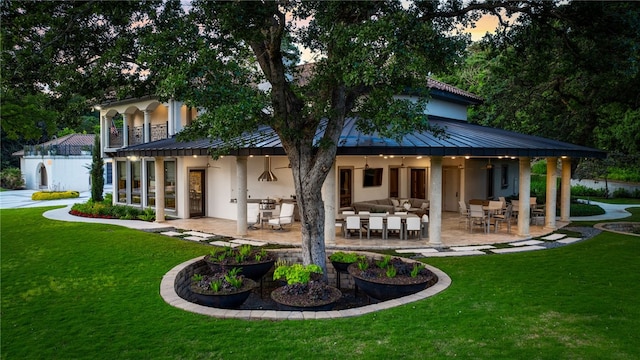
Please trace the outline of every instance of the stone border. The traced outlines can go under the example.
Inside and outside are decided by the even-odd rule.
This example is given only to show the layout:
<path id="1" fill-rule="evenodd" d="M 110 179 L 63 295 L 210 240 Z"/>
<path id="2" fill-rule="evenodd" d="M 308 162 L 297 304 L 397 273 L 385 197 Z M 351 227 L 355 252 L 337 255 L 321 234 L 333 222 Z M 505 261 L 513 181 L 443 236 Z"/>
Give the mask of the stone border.
<path id="1" fill-rule="evenodd" d="M 594 225 L 593 227 L 599 229 L 603 231 L 613 232 L 614 233 L 626 235 L 636 236 L 640 237 L 640 234 L 630 233 L 632 232 L 626 232 L 610 228 L 607 226 L 613 225 L 614 227 L 616 226 L 623 225 L 621 226 L 628 225 L 636 225 L 640 224 L 640 223 L 636 222 L 609 222 L 607 223 L 599 223 Z"/>
<path id="2" fill-rule="evenodd" d="M 432 286 L 417 293 L 403 297 L 360 307 L 342 310 L 322 311 L 289 311 L 267 310 L 244 310 L 213 308 L 192 303 L 179 296 L 175 288 L 178 275 L 187 267 L 202 260 L 203 256 L 181 263 L 173 268 L 163 276 L 160 286 L 160 294 L 164 301 L 170 305 L 190 312 L 220 318 L 236 318 L 250 320 L 262 319 L 267 320 L 300 320 L 341 318 L 358 316 L 407 304 L 433 296 L 443 291 L 451 285 L 451 278 L 444 272 L 430 265 L 422 263 L 438 277 L 438 282 Z M 364 252 L 357 252 L 371 256 L 381 256 L 379 254 Z M 409 262 L 418 262 L 410 259 L 402 259 Z"/>

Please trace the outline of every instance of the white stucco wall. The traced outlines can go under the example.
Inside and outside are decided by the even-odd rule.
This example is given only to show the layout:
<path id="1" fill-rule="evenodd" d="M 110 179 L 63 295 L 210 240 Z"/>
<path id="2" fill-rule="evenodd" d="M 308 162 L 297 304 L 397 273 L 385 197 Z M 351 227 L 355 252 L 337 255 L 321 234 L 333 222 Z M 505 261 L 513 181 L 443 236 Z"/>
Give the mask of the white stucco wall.
<path id="1" fill-rule="evenodd" d="M 92 155 L 81 155 L 79 156 L 26 156 L 21 161 L 21 169 L 27 189 L 38 190 L 42 189 L 63 191 L 65 190 L 84 191 L 91 190 L 89 169 L 85 166 L 90 166 L 92 159 Z M 47 173 L 47 183 L 45 187 L 40 187 L 40 174 L 39 170 L 42 163 L 44 165 Z"/>

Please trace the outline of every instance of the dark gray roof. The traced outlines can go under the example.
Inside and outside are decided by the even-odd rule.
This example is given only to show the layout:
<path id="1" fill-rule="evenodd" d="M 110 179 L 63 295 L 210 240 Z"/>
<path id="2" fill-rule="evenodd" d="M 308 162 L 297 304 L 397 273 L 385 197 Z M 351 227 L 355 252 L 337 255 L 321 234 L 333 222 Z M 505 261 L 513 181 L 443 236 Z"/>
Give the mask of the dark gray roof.
<path id="1" fill-rule="evenodd" d="M 540 137 L 472 124 L 462 121 L 433 117 L 429 117 L 431 124 L 445 129 L 445 137 L 439 138 L 428 132 L 418 132 L 405 135 L 399 143 L 391 139 L 362 133 L 356 127 L 356 119 L 348 119 L 343 129 L 336 155 L 418 155 L 492 157 L 502 156 L 533 157 L 565 156 L 574 157 L 606 157 L 604 151 Z M 207 155 L 210 148 L 216 148 L 222 144 L 217 140 L 213 141 L 206 139 L 187 142 L 178 142 L 175 137 L 129 147 L 117 150 L 117 156 L 135 155 L 140 156 L 178 156 Z M 273 130 L 264 126 L 259 131 L 249 134 L 245 138 L 251 140 L 252 144 L 230 153 L 230 155 L 285 155 L 280 140 Z"/>

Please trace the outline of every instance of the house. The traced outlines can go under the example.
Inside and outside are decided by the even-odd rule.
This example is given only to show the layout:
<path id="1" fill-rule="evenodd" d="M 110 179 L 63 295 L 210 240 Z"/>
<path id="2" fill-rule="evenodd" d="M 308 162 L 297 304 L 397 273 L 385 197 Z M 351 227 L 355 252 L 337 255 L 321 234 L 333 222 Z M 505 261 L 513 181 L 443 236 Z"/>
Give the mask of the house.
<path id="1" fill-rule="evenodd" d="M 88 167 L 92 162 L 92 151 L 94 144 L 95 134 L 69 134 L 40 144 L 25 146 L 23 150 L 11 154 L 20 157 L 20 168 L 24 178 L 27 189 L 61 191 L 67 190 L 84 191 L 90 190 L 91 186 Z"/>
<path id="2" fill-rule="evenodd" d="M 563 170 L 561 197 L 562 220 L 569 219 L 569 201 L 570 157 L 603 157 L 605 152 L 563 142 L 467 123 L 467 107 L 481 103 L 482 99 L 473 94 L 435 80 L 429 80 L 430 98 L 426 111 L 432 124 L 445 129 L 446 137 L 420 132 L 408 134 L 399 141 L 361 133 L 356 129 L 357 118 L 347 119 L 340 139 L 335 164 L 325 182 L 323 190 L 327 222 L 325 236 L 335 237 L 334 221 L 337 210 L 357 202 L 389 198 L 401 199 L 412 198 L 425 199 L 430 205 L 429 240 L 434 245 L 440 244 L 442 211 L 457 211 L 459 200 L 468 202 L 473 199 L 496 199 L 501 196 L 519 196 L 523 216 L 519 216 L 518 235 L 527 235 L 529 231 L 529 210 L 530 162 L 533 157 L 548 158 L 548 184 L 555 184 L 556 163 L 562 158 Z M 277 135 L 267 126 L 248 136 L 256 137 L 255 145 L 239 149 L 215 161 L 208 155 L 209 149 L 221 145 L 214 140 L 178 142 L 174 135 L 196 118 L 199 112 L 177 101 L 160 102 L 153 97 L 101 104 L 101 136 L 104 152 L 113 162 L 114 202 L 141 207 L 155 207 L 157 218 L 161 221 L 167 216 L 180 218 L 211 217 L 238 220 L 238 235 L 247 234 L 246 203 L 272 199 L 282 202 L 295 202 L 295 193 L 287 158 Z M 555 186 L 549 186 L 546 202 L 549 214 L 555 214 L 556 200 Z M 556 216 L 547 216 L 544 226 L 556 228 Z"/>

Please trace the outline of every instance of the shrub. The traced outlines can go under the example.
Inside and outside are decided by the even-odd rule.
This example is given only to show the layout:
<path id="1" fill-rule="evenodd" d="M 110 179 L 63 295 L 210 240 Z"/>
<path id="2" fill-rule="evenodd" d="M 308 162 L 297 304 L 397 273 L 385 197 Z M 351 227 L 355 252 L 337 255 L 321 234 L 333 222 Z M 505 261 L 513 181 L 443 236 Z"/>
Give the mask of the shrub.
<path id="1" fill-rule="evenodd" d="M 603 188 L 597 189 L 593 189 L 582 185 L 571 186 L 571 195 L 574 196 L 578 196 L 601 197 L 606 197 L 606 190 Z"/>
<path id="2" fill-rule="evenodd" d="M 7 189 L 22 189 L 25 187 L 25 183 L 21 173 L 20 169 L 16 168 L 8 168 L 0 171 L 0 186 Z"/>
<path id="3" fill-rule="evenodd" d="M 79 197 L 79 192 L 75 191 L 63 191 L 59 192 L 53 191 L 42 191 L 40 192 L 36 192 L 32 194 L 32 200 L 54 200 L 58 199 L 77 198 Z"/>
<path id="4" fill-rule="evenodd" d="M 531 172 L 532 174 L 545 175 L 547 172 L 547 163 L 546 159 L 535 162 L 531 167 Z"/>

